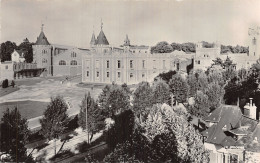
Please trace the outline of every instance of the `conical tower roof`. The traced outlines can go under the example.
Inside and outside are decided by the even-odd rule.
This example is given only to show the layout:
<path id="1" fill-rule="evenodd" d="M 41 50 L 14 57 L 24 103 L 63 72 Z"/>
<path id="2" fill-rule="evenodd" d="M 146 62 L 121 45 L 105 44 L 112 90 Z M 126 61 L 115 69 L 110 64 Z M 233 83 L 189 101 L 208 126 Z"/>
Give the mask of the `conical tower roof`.
<path id="1" fill-rule="evenodd" d="M 96 40 L 94 32 L 93 31 L 92 37 L 90 43 L 91 45 L 95 45 L 96 44 Z"/>
<path id="2" fill-rule="evenodd" d="M 37 37 L 36 45 L 50 45 L 50 44 L 47 39 L 47 38 L 44 33 L 43 30 L 43 24 L 42 24 L 40 36 L 39 34 L 39 37 Z"/>
<path id="3" fill-rule="evenodd" d="M 126 35 L 126 39 L 124 41 L 124 46 L 130 46 L 130 41 L 128 37 L 128 35 Z"/>
<path id="4" fill-rule="evenodd" d="M 96 44 L 99 45 L 109 45 L 109 43 L 102 29 L 101 30 L 97 38 Z"/>

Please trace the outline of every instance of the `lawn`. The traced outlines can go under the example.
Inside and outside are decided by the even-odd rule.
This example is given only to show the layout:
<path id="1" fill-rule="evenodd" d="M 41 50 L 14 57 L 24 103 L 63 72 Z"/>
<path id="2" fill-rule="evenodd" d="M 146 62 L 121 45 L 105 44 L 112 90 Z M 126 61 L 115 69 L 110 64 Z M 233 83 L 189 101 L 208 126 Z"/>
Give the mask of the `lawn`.
<path id="1" fill-rule="evenodd" d="M 28 101 L 22 101 L 10 102 L 0 103 L 0 118 L 4 117 L 3 116 L 3 114 L 7 107 L 8 108 L 12 108 L 12 109 L 16 107 L 17 106 L 22 116 L 23 117 L 28 119 L 36 117 L 41 116 L 46 108 L 47 108 L 48 102 L 32 101 L 26 100 Z"/>

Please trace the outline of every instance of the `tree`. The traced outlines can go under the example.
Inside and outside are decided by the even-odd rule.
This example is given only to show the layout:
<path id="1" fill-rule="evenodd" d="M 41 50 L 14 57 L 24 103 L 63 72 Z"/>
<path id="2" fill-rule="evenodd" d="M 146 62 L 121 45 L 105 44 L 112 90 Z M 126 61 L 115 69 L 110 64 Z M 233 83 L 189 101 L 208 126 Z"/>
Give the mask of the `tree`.
<path id="1" fill-rule="evenodd" d="M 123 143 L 126 141 L 131 139 L 134 132 L 135 121 L 135 117 L 133 112 L 131 111 L 133 110 L 125 110 L 119 114 L 114 116 L 115 123 L 114 124 L 107 132 L 106 137 L 106 142 L 111 149 L 113 149 L 115 148 L 117 144 Z"/>
<path id="2" fill-rule="evenodd" d="M 13 88 L 15 85 L 15 84 L 14 80 L 12 80 L 11 85 Z"/>
<path id="3" fill-rule="evenodd" d="M 86 109 L 87 111 L 87 127 L 88 135 L 91 134 L 91 136 L 88 143 L 90 143 L 93 137 L 93 135 L 103 129 L 104 129 L 105 125 L 104 120 L 105 119 L 103 115 L 101 108 L 100 110 L 97 104 L 92 97 L 91 98 L 89 91 L 87 95 L 86 93 L 80 105 L 80 110 L 78 124 L 84 129 L 86 129 Z"/>
<path id="4" fill-rule="evenodd" d="M 189 86 L 189 95 L 190 97 L 194 97 L 198 89 L 198 79 L 195 74 L 196 73 L 191 72 L 187 77 L 187 83 Z"/>
<path id="5" fill-rule="evenodd" d="M 35 43 L 30 43 L 28 39 L 26 38 L 18 47 L 19 50 L 23 50 L 22 51 L 24 54 L 25 62 L 30 63 L 33 61 L 33 50 L 32 45 Z"/>
<path id="6" fill-rule="evenodd" d="M 169 84 L 171 91 L 175 97 L 176 100 L 181 103 L 186 102 L 188 94 L 189 89 L 186 80 L 182 78 L 179 74 L 177 74 L 173 76 L 169 83 Z"/>
<path id="7" fill-rule="evenodd" d="M 162 104 L 164 103 L 169 104 L 170 102 L 170 96 L 171 94 L 169 86 L 163 81 L 156 81 L 158 82 L 154 82 L 152 87 L 153 91 L 153 93 L 152 100 L 153 104 L 161 103 Z"/>
<path id="8" fill-rule="evenodd" d="M 173 75 L 174 75 L 178 72 L 174 71 L 171 70 L 165 73 L 161 73 L 156 77 L 155 77 L 154 81 L 161 80 L 159 79 L 163 80 L 168 84 Z"/>
<path id="9" fill-rule="evenodd" d="M 163 160 L 167 160 L 167 162 L 209 162 L 209 154 L 207 150 L 205 150 L 204 146 L 201 139 L 201 136 L 186 119 L 178 115 L 173 111 L 171 107 L 157 105 L 157 110 L 149 113 L 147 120 L 140 124 L 144 129 L 144 134 L 148 139 L 148 140 L 152 141 L 154 145 L 153 149 L 157 151 L 152 154 L 158 158 L 155 160 L 160 162 Z M 163 146 L 158 147 L 160 143 Z M 154 128 L 157 126 L 157 130 Z"/>
<path id="10" fill-rule="evenodd" d="M 208 85 L 208 90 L 207 88 L 206 95 L 208 96 L 208 100 L 209 106 L 211 109 L 212 110 L 213 110 L 219 107 L 223 100 L 223 97 L 225 93 L 225 91 L 223 87 L 224 86 L 219 85 L 218 82 L 213 82 Z"/>
<path id="11" fill-rule="evenodd" d="M 64 100 L 61 96 L 58 96 L 54 98 L 52 96 L 51 101 L 44 112 L 43 117 L 44 118 L 40 119 L 40 123 L 42 128 L 40 132 L 41 136 L 42 135 L 49 140 L 50 140 L 54 139 L 55 143 L 55 147 L 54 151 L 56 156 L 56 139 L 58 139 L 61 134 L 63 134 L 66 128 L 66 126 L 69 121 L 68 115 L 67 112 L 68 107 Z"/>
<path id="12" fill-rule="evenodd" d="M 32 157 L 27 155 L 27 150 L 25 146 L 28 141 L 28 138 L 30 133 L 28 127 L 28 123 L 26 119 L 21 117 L 21 115 L 17 108 L 11 110 L 11 111 L 7 108 L 1 120 L 1 128 L 0 126 L 1 132 L 0 131 L 1 137 L 1 144 L 0 142 L 1 149 L 0 147 L 1 152 L 8 155 L 9 156 L 6 160 L 2 160 L 2 161 L 13 162 L 31 162 L 33 161 Z"/>
<path id="13" fill-rule="evenodd" d="M 173 50 L 172 46 L 167 43 L 166 41 L 163 41 L 158 43 L 157 42 L 156 46 L 151 47 L 151 53 L 171 53 Z"/>
<path id="14" fill-rule="evenodd" d="M 198 90 L 200 90 L 205 93 L 207 89 L 208 85 L 208 80 L 207 76 L 204 71 L 199 71 L 194 74 L 197 76 L 198 80 Z"/>
<path id="15" fill-rule="evenodd" d="M 139 116 L 140 115 L 144 115 L 144 113 L 145 109 L 151 107 L 152 105 L 152 100 L 151 102 L 152 96 L 152 91 L 153 91 L 148 82 L 144 82 L 139 83 L 136 89 L 133 94 L 133 109 L 135 114 Z"/>
<path id="16" fill-rule="evenodd" d="M 2 88 L 7 88 L 9 84 L 8 79 L 4 79 L 6 80 L 3 80 L 2 84 Z"/>
<path id="17" fill-rule="evenodd" d="M 1 44 L 0 52 L 0 56 L 1 62 L 7 61 L 11 61 L 11 54 L 13 53 L 14 49 L 17 49 L 16 43 L 9 41 L 7 41 Z"/>
<path id="18" fill-rule="evenodd" d="M 128 88 L 127 85 L 119 86 L 117 84 L 113 84 L 111 85 L 106 85 L 99 96 L 98 101 L 100 105 L 100 108 L 104 110 L 104 111 L 108 117 L 111 117 L 118 113 L 124 111 L 122 110 L 127 110 L 130 106 L 130 97 L 131 93 Z"/>
<path id="19" fill-rule="evenodd" d="M 194 105 L 189 106 L 189 109 L 188 110 L 190 114 L 198 117 L 199 118 L 203 118 L 207 116 L 210 111 L 210 106 L 208 98 L 208 96 L 201 91 L 197 91 L 197 92 L 194 99 Z"/>

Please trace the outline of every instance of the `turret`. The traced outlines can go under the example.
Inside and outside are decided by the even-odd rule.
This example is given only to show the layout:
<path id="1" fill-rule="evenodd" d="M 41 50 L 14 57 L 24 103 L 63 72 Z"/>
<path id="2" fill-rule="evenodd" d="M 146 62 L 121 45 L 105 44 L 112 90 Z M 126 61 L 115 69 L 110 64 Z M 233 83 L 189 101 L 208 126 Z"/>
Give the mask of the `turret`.
<path id="1" fill-rule="evenodd" d="M 96 46 L 96 40 L 94 32 L 94 30 L 92 36 L 90 43 L 90 45 L 92 48 L 95 44 Z"/>

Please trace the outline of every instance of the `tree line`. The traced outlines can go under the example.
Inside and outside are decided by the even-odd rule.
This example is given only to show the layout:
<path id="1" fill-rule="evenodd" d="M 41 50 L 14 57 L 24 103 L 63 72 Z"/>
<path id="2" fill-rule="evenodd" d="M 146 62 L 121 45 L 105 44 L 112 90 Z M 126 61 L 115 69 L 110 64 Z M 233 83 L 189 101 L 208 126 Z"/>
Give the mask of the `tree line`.
<path id="1" fill-rule="evenodd" d="M 194 43 L 189 42 L 187 43 L 174 43 L 174 42 L 170 44 L 168 42 L 164 41 L 157 43 L 156 45 L 151 47 L 151 53 L 170 53 L 176 50 L 178 51 L 182 51 L 188 53 L 195 53 L 196 51 L 196 44 Z M 226 45 L 221 45 L 221 52 L 219 53 L 248 53 L 249 51 L 248 47 L 238 46 L 240 45 L 234 46 L 229 46 L 231 45 L 225 46 Z M 214 43 L 210 43 L 203 41 L 202 42 L 202 47 L 207 48 L 212 48 L 216 45 Z"/>
<path id="2" fill-rule="evenodd" d="M 11 61 L 11 54 L 12 54 L 14 50 L 18 50 L 24 53 L 25 62 L 30 63 L 33 61 L 33 52 L 32 45 L 34 45 L 34 43 L 33 42 L 29 42 L 28 38 L 24 39 L 22 43 L 21 43 L 17 46 L 15 42 L 7 41 L 3 43 L 1 43 L 0 54 L 0 58 L 1 62 L 7 61 Z"/>
<path id="3" fill-rule="evenodd" d="M 204 148 L 201 135 L 192 125 L 190 121 L 193 116 L 203 118 L 222 104 L 234 104 L 237 100 L 237 96 L 246 102 L 247 98 L 252 96 L 259 99 L 258 86 L 257 81 L 260 75 L 260 62 L 254 64 L 250 70 L 238 70 L 232 69 L 233 62 L 228 58 L 223 61 L 219 59 L 214 60 L 213 65 L 207 71 L 197 70 L 190 73 L 186 77 L 174 71 L 159 74 L 152 83 L 144 82 L 139 83 L 134 91 L 130 89 L 128 85 L 124 84 L 120 85 L 113 83 L 104 87 L 97 100 L 94 100 L 89 93 L 85 94 L 80 105 L 80 111 L 77 122 L 79 126 L 88 131 L 88 143 L 92 142 L 93 134 L 103 131 L 104 138 L 109 147 L 109 153 L 104 159 L 105 162 L 191 162 L 209 162 L 209 152 Z M 29 131 L 26 120 L 21 117 L 17 109 L 11 110 L 7 109 L 1 122 L 1 152 L 9 154 L 7 161 L 20 161 L 25 162 L 33 159 L 25 151 L 25 145 L 28 140 Z M 61 96 L 57 96 L 52 98 L 43 115 L 43 117 L 40 121 L 42 128 L 40 132 L 43 136 L 49 140 L 57 140 L 63 133 L 67 131 L 69 120 L 67 113 L 67 104 Z M 241 108 L 246 103 L 241 102 Z M 181 102 L 183 105 L 176 105 Z M 259 108 L 259 103 L 255 103 Z M 19 140 L 19 143 L 13 143 Z M 215 66 L 220 66 L 220 69 Z"/>

